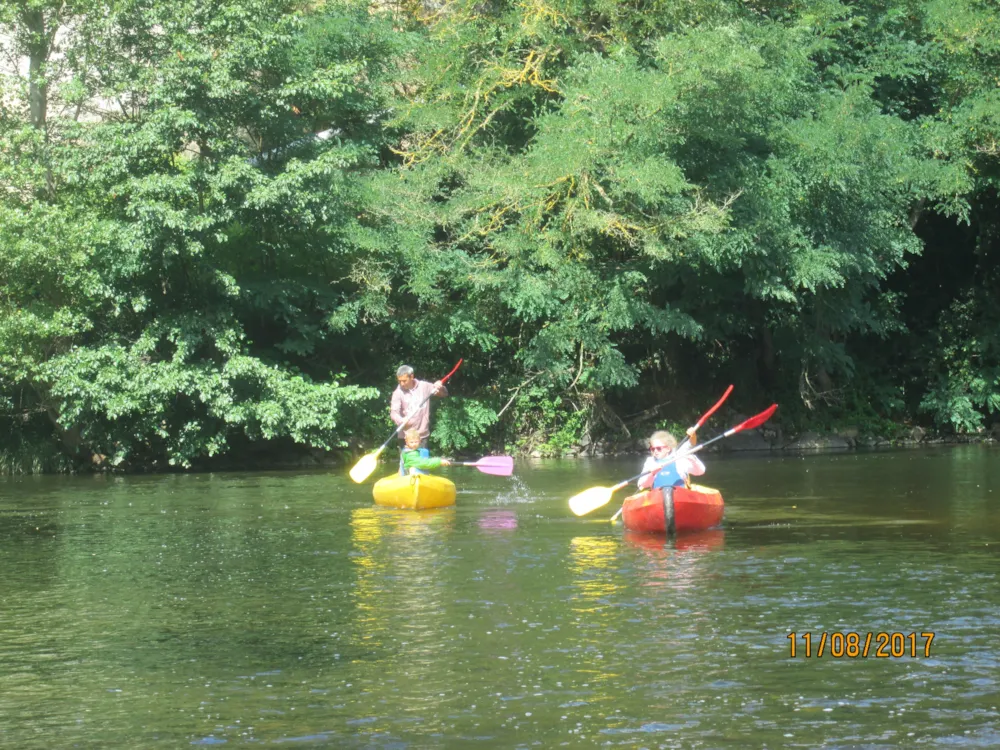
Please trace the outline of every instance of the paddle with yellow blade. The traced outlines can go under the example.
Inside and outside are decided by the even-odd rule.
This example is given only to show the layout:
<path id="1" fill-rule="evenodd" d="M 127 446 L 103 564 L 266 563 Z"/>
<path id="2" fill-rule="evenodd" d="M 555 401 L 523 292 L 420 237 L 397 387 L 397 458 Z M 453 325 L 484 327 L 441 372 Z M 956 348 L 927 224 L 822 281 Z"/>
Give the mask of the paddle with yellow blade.
<path id="1" fill-rule="evenodd" d="M 355 483 L 362 483 L 373 473 L 377 466 L 380 454 L 386 447 L 402 430 L 410 419 L 420 412 L 423 407 L 427 404 L 432 396 L 428 396 L 396 429 L 389 437 L 377 450 L 362 457 L 350 470 L 349 475 Z M 460 359 L 453 369 L 445 376 L 439 380 L 442 385 L 452 376 L 465 359 Z"/>
<path id="2" fill-rule="evenodd" d="M 596 487 L 585 491 L 571 498 L 569 502 L 571 510 L 578 516 L 584 515 L 604 505 L 609 502 L 614 492 L 645 474 L 639 474 L 624 481 L 610 488 Z M 705 422 L 726 400 L 733 389 L 733 385 L 730 385 L 722 396 L 698 421 L 695 426 L 687 430 L 688 438 L 682 445 L 687 445 L 691 434 L 697 431 Z"/>
<path id="3" fill-rule="evenodd" d="M 614 492 L 645 474 L 639 474 L 618 484 L 611 488 L 597 487 L 586 490 L 570 499 L 570 509 L 578 516 L 583 515 L 603 506 L 609 502 Z M 744 430 L 758 427 L 769 419 L 777 408 L 777 404 L 773 404 L 768 409 L 736 426 L 722 434 L 682 454 L 678 452 L 667 461 L 664 466 L 684 456 L 698 452 L 714 442 L 733 435 Z M 659 467 L 654 474 L 659 472 L 663 467 Z"/>
<path id="4" fill-rule="evenodd" d="M 675 461 L 682 455 L 686 453 L 688 448 L 691 444 L 692 438 L 701 427 L 721 406 L 726 400 L 735 387 L 731 384 L 717 402 L 690 428 L 686 432 L 687 438 L 675 449 L 673 458 L 665 462 L 662 466 L 666 466 Z M 621 513 L 624 508 L 620 508 L 618 512 L 612 517 L 612 523 Z M 651 475 L 655 476 L 659 469 Z"/>

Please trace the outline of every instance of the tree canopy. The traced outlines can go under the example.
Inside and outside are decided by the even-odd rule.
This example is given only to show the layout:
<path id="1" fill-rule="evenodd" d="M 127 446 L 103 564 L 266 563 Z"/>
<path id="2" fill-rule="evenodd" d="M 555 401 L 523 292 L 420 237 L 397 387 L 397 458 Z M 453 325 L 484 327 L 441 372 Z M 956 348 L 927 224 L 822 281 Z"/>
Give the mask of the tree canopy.
<path id="1" fill-rule="evenodd" d="M 1000 410 L 997 181 L 1000 134 L 1000 27 L 995 6 L 984 0 L 623 3 L 612 0 L 371 4 L 248 0 L 110 3 L 100 0 L 16 0 L 0 9 L 0 85 L 0 417 L 11 429 L 3 448 L 8 468 L 54 468 L 79 459 L 135 468 L 198 465 L 215 456 L 308 447 L 341 449 L 382 435 L 394 368 L 405 361 L 431 380 L 463 356 L 468 362 L 437 422 L 435 438 L 445 450 L 495 445 L 557 454 L 575 442 L 685 419 L 726 382 L 736 382 L 746 400 L 777 399 L 790 427 L 855 425 L 869 431 L 907 420 L 958 433 L 984 429 Z"/>

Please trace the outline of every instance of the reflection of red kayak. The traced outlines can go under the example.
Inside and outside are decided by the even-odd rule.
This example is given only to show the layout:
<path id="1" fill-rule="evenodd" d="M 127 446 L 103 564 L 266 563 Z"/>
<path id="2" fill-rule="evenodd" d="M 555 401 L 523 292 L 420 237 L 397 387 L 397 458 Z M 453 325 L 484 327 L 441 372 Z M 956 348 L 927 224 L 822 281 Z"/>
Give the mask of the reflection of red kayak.
<path id="1" fill-rule="evenodd" d="M 656 533 L 677 533 L 709 529 L 721 523 L 724 512 L 724 502 L 718 490 L 693 484 L 690 489 L 683 487 L 669 488 L 666 493 L 660 489 L 641 492 L 625 499 L 623 506 L 623 523 L 628 530 Z"/>
<path id="2" fill-rule="evenodd" d="M 668 547 L 668 539 L 664 536 L 644 532 L 625 530 L 622 538 L 628 545 L 642 550 L 654 556 L 658 557 L 667 555 L 670 549 L 680 552 L 702 552 L 724 548 L 725 538 L 725 531 L 720 528 L 703 531 L 687 532 L 677 536 L 672 545 Z"/>
<path id="3" fill-rule="evenodd" d="M 662 556 L 666 554 L 666 545 L 667 541 L 665 537 L 652 535 L 647 533 L 632 531 L 625 529 L 623 536 L 624 541 L 630 546 L 641 549 L 656 556 Z"/>
<path id="4" fill-rule="evenodd" d="M 725 540 L 725 531 L 720 528 L 710 530 L 686 533 L 678 536 L 675 542 L 675 549 L 679 552 L 701 552 L 723 548 Z"/>

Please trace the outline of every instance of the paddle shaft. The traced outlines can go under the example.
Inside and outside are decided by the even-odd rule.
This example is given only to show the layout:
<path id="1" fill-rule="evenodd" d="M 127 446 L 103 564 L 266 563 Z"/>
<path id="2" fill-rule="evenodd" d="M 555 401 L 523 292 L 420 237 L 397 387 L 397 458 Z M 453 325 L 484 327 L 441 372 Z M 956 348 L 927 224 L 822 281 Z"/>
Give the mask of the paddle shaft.
<path id="1" fill-rule="evenodd" d="M 729 385 L 723 395 L 698 421 L 694 426 L 687 431 L 687 437 L 677 449 L 683 452 L 690 443 L 690 436 L 694 433 L 717 411 L 726 400 L 735 386 Z"/>
<path id="2" fill-rule="evenodd" d="M 691 455 L 699 451 L 706 446 L 729 435 L 734 434 L 733 430 L 732 430 L 708 441 L 688 451 L 681 453 L 680 448 L 659 467 L 654 472 L 650 472 L 638 475 L 614 487 L 612 491 L 619 488 L 632 481 L 648 476 L 655 476 L 664 468 L 683 457 Z M 610 520 L 613 522 L 621 515 L 624 509 L 623 504 Z"/>
<path id="3" fill-rule="evenodd" d="M 683 457 L 698 451 L 702 447 L 743 428 L 741 424 L 729 432 L 715 438 L 690 451 L 686 450 L 691 438 L 686 439 L 661 466 L 654 471 L 641 473 L 622 482 L 611 488 L 612 492 L 623 487 L 631 482 L 647 476 L 654 476 L 667 466 Z M 699 419 L 695 426 L 689 429 L 688 433 L 694 432 L 704 424 L 707 420 L 726 400 L 733 389 L 733 385 L 730 385 L 719 400 Z"/>
<path id="4" fill-rule="evenodd" d="M 683 457 L 691 455 L 699 451 L 706 446 L 738 431 L 734 429 L 703 443 L 688 451 L 681 453 L 679 448 L 672 457 L 668 458 L 656 471 L 638 475 L 625 482 L 626 484 L 630 481 L 638 479 L 642 477 L 651 475 L 655 476 L 660 471 L 667 466 Z M 623 504 L 611 519 L 613 523 L 624 510 Z M 619 485 L 614 488 L 616 489 L 622 485 Z"/>
<path id="5" fill-rule="evenodd" d="M 745 429 L 755 428 L 767 421 L 777 408 L 777 403 L 766 410 L 723 433 L 689 450 L 683 452 L 679 449 L 660 466 L 656 471 L 638 475 L 627 480 L 612 488 L 612 492 L 633 481 L 649 474 L 655 475 L 667 466 L 683 457 L 693 455 L 713 443 L 733 435 Z M 723 398 L 711 411 L 715 410 L 729 394 L 728 390 Z M 614 521 L 623 510 L 624 506 L 610 519 Z"/>
<path id="6" fill-rule="evenodd" d="M 653 474 L 657 473 L 670 464 L 684 457 L 696 453 L 715 442 L 733 435 L 745 429 L 755 428 L 767 421 L 777 408 L 776 403 L 763 412 L 750 418 L 719 435 L 688 450 L 677 449 Z M 632 479 L 638 479 L 641 474 Z M 717 408 L 718 404 L 713 409 Z"/>
<path id="7" fill-rule="evenodd" d="M 417 415 L 430 400 L 434 395 L 433 393 L 422 402 L 418 406 L 413 412 L 405 417 L 402 423 L 399 424 L 396 429 L 380 447 L 377 452 L 379 453 L 396 437 L 409 421 L 413 417 Z M 440 379 L 440 383 L 443 384 L 455 373 L 464 360 L 463 357 L 447 375 Z"/>

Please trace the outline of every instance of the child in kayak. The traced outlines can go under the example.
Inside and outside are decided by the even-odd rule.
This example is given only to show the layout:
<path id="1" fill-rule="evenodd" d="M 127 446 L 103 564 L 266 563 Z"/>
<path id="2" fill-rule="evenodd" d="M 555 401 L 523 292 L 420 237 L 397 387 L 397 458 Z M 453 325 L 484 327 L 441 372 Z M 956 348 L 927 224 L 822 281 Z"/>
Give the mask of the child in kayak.
<path id="1" fill-rule="evenodd" d="M 430 457 L 428 449 L 419 447 L 422 439 L 419 430 L 411 429 L 404 432 L 405 447 L 401 452 L 400 475 L 415 474 L 426 474 L 428 470 L 438 469 L 442 466 L 449 466 L 451 462 L 447 459 Z"/>
<path id="2" fill-rule="evenodd" d="M 656 431 L 649 437 L 649 449 L 651 454 L 646 460 L 642 468 L 643 475 L 638 482 L 639 489 L 659 488 L 689 485 L 689 476 L 699 476 L 705 474 L 705 467 L 698 457 L 693 455 L 684 455 L 672 461 L 677 445 L 677 439 L 667 431 Z M 692 447 L 697 443 L 696 435 L 692 430 L 689 434 L 690 443 Z"/>

